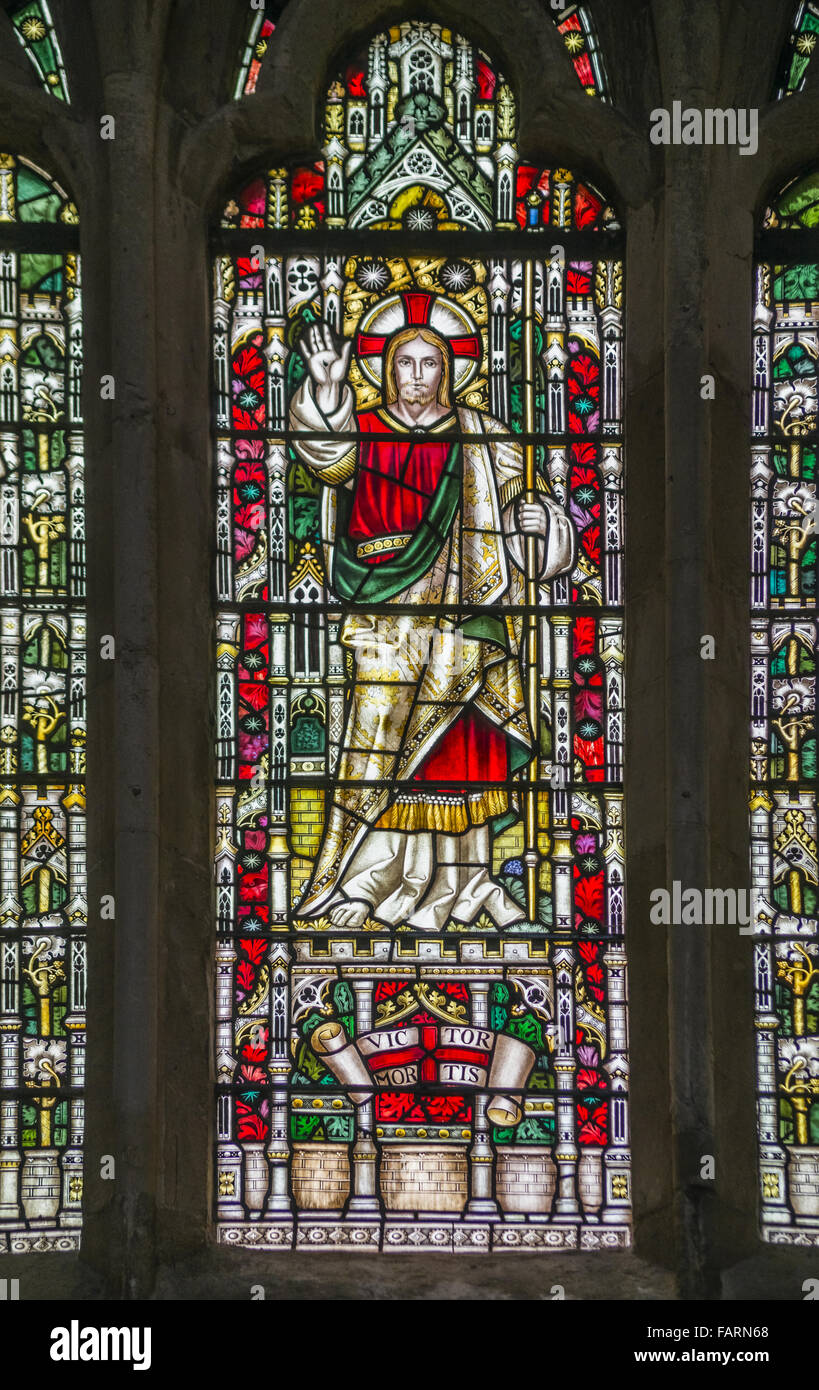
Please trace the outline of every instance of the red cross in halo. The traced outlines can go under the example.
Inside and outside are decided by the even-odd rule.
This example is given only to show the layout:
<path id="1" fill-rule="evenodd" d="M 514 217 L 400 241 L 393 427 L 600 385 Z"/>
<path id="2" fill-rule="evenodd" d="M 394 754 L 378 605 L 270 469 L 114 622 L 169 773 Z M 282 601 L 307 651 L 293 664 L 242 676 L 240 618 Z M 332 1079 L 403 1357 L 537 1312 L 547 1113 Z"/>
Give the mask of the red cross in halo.
<path id="1" fill-rule="evenodd" d="M 422 327 L 429 323 L 431 311 L 436 296 L 422 292 L 402 292 L 401 296 L 404 306 L 405 327 L 417 326 Z M 468 358 L 479 362 L 481 354 L 481 343 L 478 334 L 452 336 L 448 340 L 455 356 Z M 373 357 L 383 355 L 388 340 L 385 335 L 358 333 L 356 340 L 356 352 L 359 357 Z"/>

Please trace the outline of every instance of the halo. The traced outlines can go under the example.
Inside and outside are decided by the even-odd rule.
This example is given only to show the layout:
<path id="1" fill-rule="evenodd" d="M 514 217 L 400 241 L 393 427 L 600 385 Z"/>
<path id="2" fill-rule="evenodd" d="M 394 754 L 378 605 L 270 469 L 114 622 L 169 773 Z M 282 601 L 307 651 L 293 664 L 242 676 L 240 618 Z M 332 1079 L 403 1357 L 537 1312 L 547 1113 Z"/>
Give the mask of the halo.
<path id="1" fill-rule="evenodd" d="M 383 360 L 388 340 L 395 333 L 409 326 L 429 327 L 449 341 L 453 355 L 453 392 L 460 393 L 477 374 L 482 354 L 482 342 L 475 322 L 463 305 L 440 294 L 415 291 L 395 293 L 377 302 L 362 316 L 355 342 L 355 350 L 362 372 L 373 385 L 382 390 Z"/>

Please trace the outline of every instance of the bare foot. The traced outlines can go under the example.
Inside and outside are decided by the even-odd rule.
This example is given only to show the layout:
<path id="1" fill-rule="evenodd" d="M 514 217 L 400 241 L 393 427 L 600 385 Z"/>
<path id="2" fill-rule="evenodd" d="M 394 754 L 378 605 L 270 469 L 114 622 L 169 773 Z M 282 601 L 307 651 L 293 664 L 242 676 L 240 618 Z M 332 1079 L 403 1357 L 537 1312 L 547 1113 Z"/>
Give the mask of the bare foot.
<path id="1" fill-rule="evenodd" d="M 352 928 L 361 927 L 369 917 L 371 909 L 367 903 L 342 903 L 330 911 L 329 916 L 331 922 L 335 927 Z"/>

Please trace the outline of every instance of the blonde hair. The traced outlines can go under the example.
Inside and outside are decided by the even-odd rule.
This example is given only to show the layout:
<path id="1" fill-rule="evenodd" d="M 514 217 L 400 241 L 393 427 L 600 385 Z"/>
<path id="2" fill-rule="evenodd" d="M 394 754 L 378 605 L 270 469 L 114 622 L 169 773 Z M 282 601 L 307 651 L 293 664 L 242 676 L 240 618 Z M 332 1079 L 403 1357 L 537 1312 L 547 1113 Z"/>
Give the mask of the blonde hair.
<path id="1" fill-rule="evenodd" d="M 438 348 L 442 359 L 442 372 L 437 394 L 438 403 L 446 407 L 451 407 L 450 390 L 450 357 L 448 344 L 444 338 L 433 329 L 420 326 L 406 328 L 398 332 L 391 338 L 386 354 L 383 377 L 385 398 L 388 405 L 394 404 L 398 396 L 395 374 L 394 359 L 399 348 L 418 337 L 427 343 Z"/>

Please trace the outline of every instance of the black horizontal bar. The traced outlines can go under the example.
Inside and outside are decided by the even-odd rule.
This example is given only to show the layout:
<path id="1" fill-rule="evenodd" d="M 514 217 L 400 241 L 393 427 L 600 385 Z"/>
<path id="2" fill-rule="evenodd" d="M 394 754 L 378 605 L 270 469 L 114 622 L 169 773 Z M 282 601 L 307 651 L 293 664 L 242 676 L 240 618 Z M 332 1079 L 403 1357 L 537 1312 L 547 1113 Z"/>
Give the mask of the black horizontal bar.
<path id="1" fill-rule="evenodd" d="M 479 1085 L 460 1082 L 431 1082 L 413 1086 L 406 1083 L 392 1085 L 355 1083 L 345 1086 L 338 1083 L 332 1088 L 328 1085 L 307 1086 L 299 1082 L 289 1081 L 286 1088 L 290 1098 L 325 1096 L 329 1099 L 335 1099 L 347 1092 L 365 1093 L 372 1099 L 384 1094 L 412 1095 L 418 1098 L 434 1095 L 463 1095 L 469 1098 L 477 1092 L 485 1092 L 488 1088 L 486 1084 Z M 503 1094 L 522 1098 L 535 1103 L 541 1100 L 556 1103 L 562 1098 L 606 1100 L 613 1098 L 626 1098 L 629 1091 L 599 1088 L 556 1090 L 528 1090 L 524 1087 L 502 1086 Z M 239 1099 L 247 1091 L 257 1089 L 251 1084 L 243 1087 L 235 1082 L 222 1087 L 215 1086 L 216 1096 L 232 1095 Z M 407 1123 L 448 1128 L 467 1121 L 453 1119 L 426 1119 L 412 1120 Z M 476 1028 L 480 1026 L 453 1019 L 449 1025 L 440 1020 L 441 1026 L 456 1026 Z M 391 1024 L 384 1022 L 367 1031 L 374 1032 L 389 1031 Z M 403 1116 L 393 1120 L 378 1120 L 378 1124 L 404 1124 Z M 270 1091 L 272 1082 L 258 1083 L 259 1090 Z M 304 1113 L 318 1115 L 321 1111 L 311 1109 Z M 396 1027 L 414 1025 L 397 1022 Z M 345 1113 L 337 1108 L 336 1114 Z M 579 1062 L 580 1068 L 586 1064 Z"/>
<path id="2" fill-rule="evenodd" d="M 19 253 L 34 252 L 48 252 L 61 253 L 80 251 L 80 234 L 78 225 L 70 223 L 52 224 L 17 222 L 0 224 L 0 249 L 14 251 Z"/>
<path id="3" fill-rule="evenodd" d="M 524 616 L 532 612 L 544 616 L 551 614 L 564 618 L 570 622 L 577 616 L 588 615 L 623 619 L 624 609 L 586 603 L 561 602 L 548 605 L 538 605 L 499 603 L 487 604 L 417 604 L 384 602 L 351 606 L 347 601 L 333 599 L 307 604 L 301 601 L 270 598 L 262 601 L 219 599 L 219 617 L 231 612 L 259 614 L 273 621 L 281 614 L 286 617 L 296 613 L 342 618 L 354 613 L 394 617 L 398 615 L 433 616 L 449 621 L 462 616 L 486 615 L 488 609 L 496 616 Z M 325 680 L 327 676 L 312 678 L 316 681 Z M 556 576 L 544 584 L 554 584 Z M 323 542 L 309 538 L 315 545 Z M 302 682 L 311 678 L 299 677 Z"/>
<path id="4" fill-rule="evenodd" d="M 410 427 L 402 430 L 397 425 L 393 433 L 374 433 L 355 430 L 339 432 L 331 429 L 295 431 L 289 428 L 279 433 L 267 428 L 256 433 L 217 427 L 217 443 L 225 441 L 258 442 L 296 446 L 298 442 L 325 441 L 329 438 L 351 446 L 358 443 L 405 443 L 418 437 Z M 491 442 L 523 444 L 530 443 L 542 446 L 597 445 L 623 445 L 622 433 L 606 435 L 581 435 L 569 433 L 516 431 L 510 426 L 505 431 L 487 430 L 478 434 L 457 430 L 435 432 L 424 425 L 424 442 Z M 367 411 L 383 409 L 381 405 L 377 404 L 360 408 Z M 321 485 L 320 473 L 315 473 L 314 478 Z M 591 466 L 602 466 L 598 460 L 592 461 Z M 249 460 L 260 463 L 265 460 Z"/>
<path id="5" fill-rule="evenodd" d="M 775 229 L 763 230 L 757 233 L 754 240 L 754 253 L 755 259 L 786 267 L 790 264 L 800 264 L 812 261 L 819 261 L 819 229 L 795 228 L 790 230 Z"/>
<path id="6" fill-rule="evenodd" d="M 222 227 L 211 230 L 211 245 L 214 252 L 241 254 L 253 245 L 262 245 L 268 254 L 293 258 L 303 255 L 315 255 L 331 258 L 378 253 L 404 257 L 465 257 L 483 261 L 498 260 L 548 259 L 552 245 L 560 245 L 568 258 L 607 260 L 622 258 L 625 248 L 623 230 L 588 232 L 543 228 L 531 232 L 499 230 L 407 234 L 402 231 L 326 229 L 302 232 L 292 229 L 249 228 L 231 229 Z"/>

